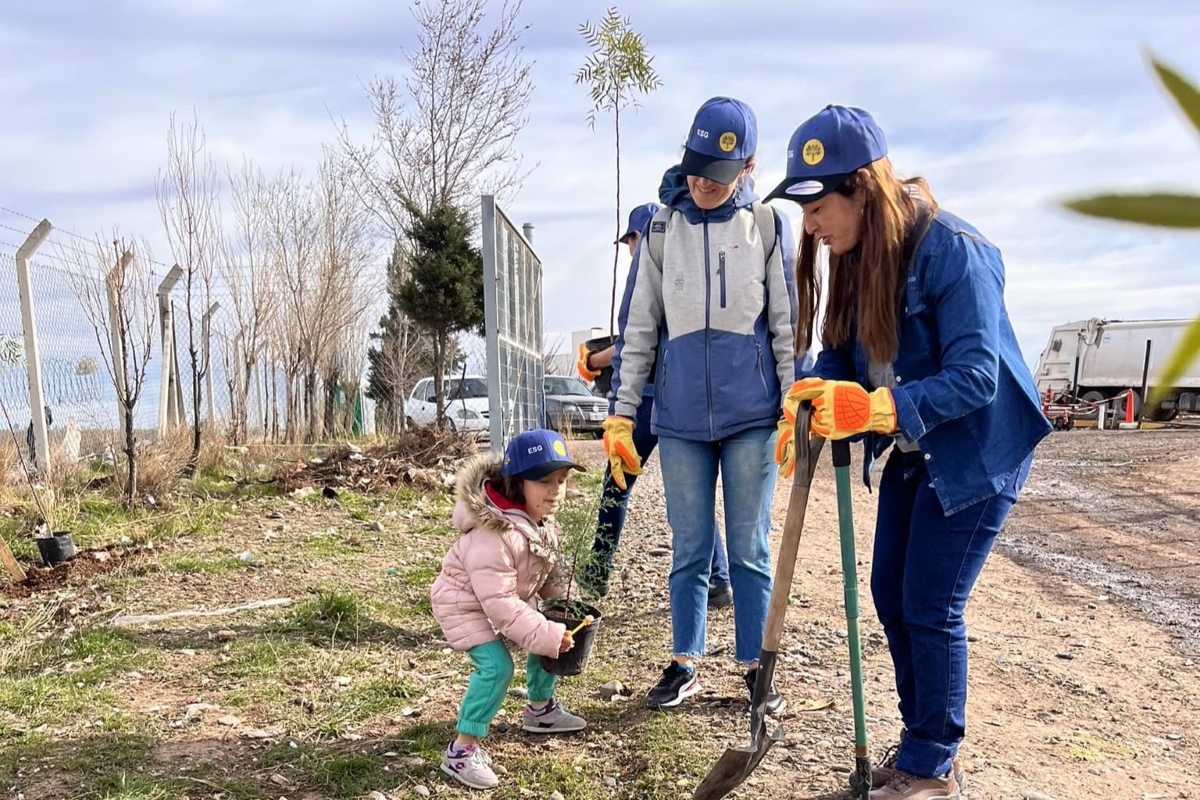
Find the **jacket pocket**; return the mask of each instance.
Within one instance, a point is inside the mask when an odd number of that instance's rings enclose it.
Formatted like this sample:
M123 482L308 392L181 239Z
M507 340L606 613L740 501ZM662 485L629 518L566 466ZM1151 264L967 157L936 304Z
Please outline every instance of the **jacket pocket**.
M668 372L668 355L664 347L659 358L659 374L655 391L655 403L658 408L664 408L667 406Z
M934 308L928 305L916 281L910 279L906 287L901 328L900 354L894 367L897 377L903 380L917 380L937 372L940 367L940 347Z
M756 366L757 371L765 396L770 397L770 389L767 382L763 368L763 350L762 343L756 340L755 343L757 355Z
M719 300L720 308L725 309L727 305L726 278L726 253L722 249L719 253L718 278L719 276Z

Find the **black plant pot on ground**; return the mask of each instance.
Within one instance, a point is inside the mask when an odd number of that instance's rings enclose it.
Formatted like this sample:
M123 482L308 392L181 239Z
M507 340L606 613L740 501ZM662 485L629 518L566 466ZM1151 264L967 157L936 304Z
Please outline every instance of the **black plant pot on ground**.
M77 552L69 532L56 532L52 536L35 539L41 556L46 566L54 567L65 562L75 556Z
M601 612L593 606L580 601L549 600L543 603L542 610L547 619L564 624L569 631L577 628L586 616L591 616L593 621L573 635L574 645L567 653L560 653L557 658L551 658L543 655L539 656L539 665L549 673L560 676L571 676L581 674L586 667L601 619Z

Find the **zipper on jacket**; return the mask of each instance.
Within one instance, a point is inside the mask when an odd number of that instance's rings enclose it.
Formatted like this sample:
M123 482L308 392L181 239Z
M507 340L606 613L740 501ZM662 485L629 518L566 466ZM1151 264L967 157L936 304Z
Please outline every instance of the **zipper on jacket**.
M703 224L703 232L706 292L705 315L705 332L706 336L705 359L705 367L708 420L710 429L710 440L715 439L715 426L711 386L712 385L711 350L711 267L709 233L707 215L704 211Z
M726 288L726 254L723 249L719 251L719 261L718 272L720 287L720 307L723 309L727 307Z
M762 344L756 338L755 343L757 354L757 369L764 391L769 398L770 395L770 390L767 384L763 370L763 353Z

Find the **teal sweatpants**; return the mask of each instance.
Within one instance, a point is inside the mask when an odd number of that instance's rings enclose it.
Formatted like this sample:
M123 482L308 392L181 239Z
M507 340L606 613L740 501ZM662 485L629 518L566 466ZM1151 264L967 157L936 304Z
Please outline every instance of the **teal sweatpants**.
M482 738L488 734L491 722L499 711L514 674L514 663L506 647L502 641L491 641L472 648L467 652L474 666L467 689L460 707L457 730L461 734ZM557 677L541 668L538 657L531 653L527 657L526 680L528 699L533 702L547 701L553 698Z

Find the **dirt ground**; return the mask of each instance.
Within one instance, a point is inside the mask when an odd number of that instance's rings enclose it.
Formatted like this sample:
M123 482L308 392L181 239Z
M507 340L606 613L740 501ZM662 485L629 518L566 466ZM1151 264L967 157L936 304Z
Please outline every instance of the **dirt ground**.
M104 726L85 704L68 720L45 704L29 707L47 720L0 786L8 797L182 798L475 797L437 772L437 755L449 735L470 665L447 648L423 605L438 561L453 538L444 502L422 499L355 505L276 498L243 502L217 530L185 536L122 556L119 568L104 576L83 571L52 591L10 592L0 603L0 622L19 626L41 613L46 621L27 626L38 639L105 623L115 615L211 608L286 596L304 602L320 589L350 592L363 602L362 630L347 638L284 607L210 619L190 618L131 628L129 663L106 666ZM1200 511L1194 480L1200 466L1200 431L1075 432L1052 434L1040 448L1027 486L966 610L971 647L968 735L962 747L970 800L1200 798L1200 682L1197 675ZM724 748L744 744L749 734L740 668L732 662L732 611L709 613L709 656L699 661L702 694L668 714L647 710L642 699L670 655L669 607L666 598L670 541L656 456L634 490L614 584L587 672L562 683L560 695L591 723L582 735L545 739L519 733L520 700L508 701L486 746L504 772L494 799L687 798ZM852 719L833 475L826 456L814 483L776 679L790 706L777 720L787 736L734 798L842 799L853 758ZM860 482L852 466L869 726L873 754L882 750L899 732L890 661L870 600L868 579L875 499ZM56 661L17 675L17 689L80 668L72 654L55 655ZM629 687L627 702L606 703L596 689L612 679ZM597 467L603 462L599 442L577 442L573 452ZM104 789L117 767L142 789ZM774 546L784 521L787 489L776 492ZM11 736L23 729L10 715Z
M1200 494L1197 490L1200 434L1191 431L1115 432L1076 431L1051 435L1040 448L1024 494L974 592L967 615L971 646L968 733L962 749L971 799L1018 798L1033 790L1055 798L1200 798L1200 755L1196 754L1200 689L1194 657L1198 646L1200 588ZM782 692L795 700L833 693L837 711L784 719L793 747L768 759L803 776L764 772L760 782L774 797L812 797L814 786L837 788L838 774L851 764L849 691L841 605L840 562L832 469L823 462L814 485L783 648L794 655L780 670ZM853 472L870 737L877 746L895 736L899 725L892 689L893 672L869 599L870 546L876 499L860 482L857 460ZM783 519L786 497L781 486L776 495L776 536ZM637 507L658 501L639 483Z

